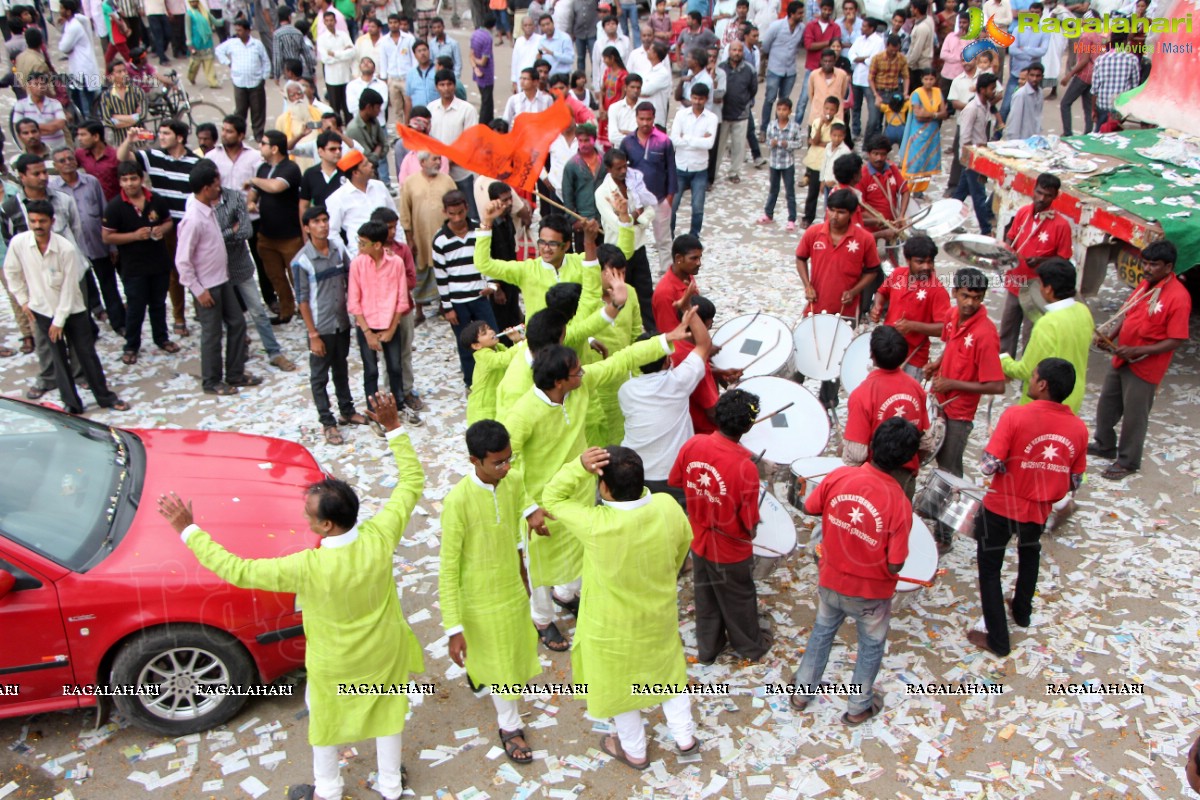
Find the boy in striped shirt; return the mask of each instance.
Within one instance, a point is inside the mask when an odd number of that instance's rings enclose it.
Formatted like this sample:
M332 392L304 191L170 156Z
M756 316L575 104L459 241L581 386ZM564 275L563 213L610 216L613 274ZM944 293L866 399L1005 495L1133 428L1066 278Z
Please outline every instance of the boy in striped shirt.
M432 246L434 272L444 315L452 327L466 387L471 388L475 363L471 346L464 347L461 340L462 332L469 323L477 320L485 322L493 330L498 329L489 299L495 289L474 265L475 233L476 224L468 218L467 199L463 192L455 190L446 193L442 200L446 221L434 238Z

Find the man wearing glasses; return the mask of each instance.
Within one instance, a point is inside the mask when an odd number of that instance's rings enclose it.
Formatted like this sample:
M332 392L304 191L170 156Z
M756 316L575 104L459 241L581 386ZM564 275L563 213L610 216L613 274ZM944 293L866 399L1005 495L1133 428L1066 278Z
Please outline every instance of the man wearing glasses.
M585 267L598 268L598 262L593 258L587 260L584 254L568 252L572 230L571 220L562 215L555 214L542 217L537 241L539 259L520 261L495 260L491 257L492 222L504 213L502 201L496 200L489 203L483 212L481 223L476 233L474 255L474 263L478 272L493 279L518 285L525 299L526 320L546 307L545 297L547 290L558 283L583 283L583 271ZM633 221L628 212L628 202L617 191L610 199L619 221L618 246L627 259L632 257L634 241ZM595 231L585 225L585 242L595 243ZM590 309L580 308L586 314Z

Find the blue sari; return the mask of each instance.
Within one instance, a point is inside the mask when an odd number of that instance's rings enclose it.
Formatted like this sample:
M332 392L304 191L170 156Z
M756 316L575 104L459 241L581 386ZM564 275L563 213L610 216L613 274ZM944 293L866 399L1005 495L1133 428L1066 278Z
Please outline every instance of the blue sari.
M923 88L914 91L911 97L911 104L900 151L900 170L905 179L924 178L939 174L941 170L941 137L940 133L942 121L936 119L925 122L919 122L916 117L915 110L919 105L927 113L938 113L945 105L939 87L934 87L930 96L925 97Z

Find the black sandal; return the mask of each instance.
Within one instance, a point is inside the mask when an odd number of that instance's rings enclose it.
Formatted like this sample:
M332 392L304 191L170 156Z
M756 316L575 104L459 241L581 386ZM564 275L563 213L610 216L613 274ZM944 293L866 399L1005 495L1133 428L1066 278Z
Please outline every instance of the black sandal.
M873 697L871 708L864 712L865 716L856 720L852 718L848 711L842 714L841 721L848 726L852 727L856 727L865 723L872 719L882 711L884 703L883 699L878 693Z
M643 771L647 769L651 763L648 754L641 763L635 762L631 760L621 747L619 739L615 734L609 734L601 737L600 742L600 749L607 755L633 769L639 771ZM616 749L615 751L608 748L609 742L612 742Z
M566 652L569 648L569 643L562 635L555 623L551 622L545 629L538 629L540 643L553 652ZM560 648L553 645L562 645Z
M32 353L35 349L35 340L33 336L22 337L22 343L19 349L22 354L27 354Z
M524 739L524 729L519 729L513 732L507 732L501 729L498 732L507 757L516 764L529 764L533 761L532 751L527 742L523 746L515 744L515 739L519 738ZM524 755L519 755L522 751Z
M554 602L557 606L568 612L577 619L579 615L580 599L578 596L569 601L561 601L552 591L551 595Z
M315 786L311 784L298 784L290 788L287 796L289 800L311 800L315 795Z

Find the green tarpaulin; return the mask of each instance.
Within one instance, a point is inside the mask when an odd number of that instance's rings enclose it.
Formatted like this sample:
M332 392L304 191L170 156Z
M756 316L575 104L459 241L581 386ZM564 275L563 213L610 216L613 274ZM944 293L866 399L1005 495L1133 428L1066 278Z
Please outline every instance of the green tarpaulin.
M1098 137L1091 135L1068 136L1063 139L1079 151L1089 153L1115 157L1134 164L1142 164L1159 163L1136 152L1137 148L1149 148L1158 143L1161 129L1156 128L1143 130L1130 130ZM1191 173L1191 171L1178 168L1182 172ZM1167 164L1168 168L1177 169L1173 165Z

